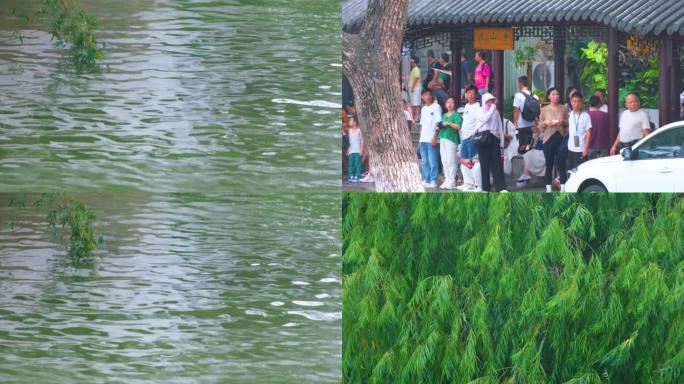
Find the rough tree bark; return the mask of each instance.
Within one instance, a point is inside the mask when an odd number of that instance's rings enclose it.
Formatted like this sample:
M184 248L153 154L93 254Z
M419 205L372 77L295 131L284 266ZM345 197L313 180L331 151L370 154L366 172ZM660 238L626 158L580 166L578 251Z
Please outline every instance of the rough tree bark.
M411 138L401 107L402 98L398 68L401 58L401 50L408 13L408 0L369 0L368 9L363 25L358 33L342 32L343 71L353 89L358 120L362 128L370 161L370 166L375 178L376 192L424 192L422 180Z

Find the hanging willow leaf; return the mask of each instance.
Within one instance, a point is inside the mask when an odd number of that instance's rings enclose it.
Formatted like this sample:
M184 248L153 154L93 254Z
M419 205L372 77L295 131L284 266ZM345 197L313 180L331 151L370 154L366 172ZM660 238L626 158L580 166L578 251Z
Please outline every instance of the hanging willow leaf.
M346 194L343 201L343 381L349 383L615 383L631 382L684 383L684 198L676 195L616 194L587 195L505 194L495 195L473 194Z

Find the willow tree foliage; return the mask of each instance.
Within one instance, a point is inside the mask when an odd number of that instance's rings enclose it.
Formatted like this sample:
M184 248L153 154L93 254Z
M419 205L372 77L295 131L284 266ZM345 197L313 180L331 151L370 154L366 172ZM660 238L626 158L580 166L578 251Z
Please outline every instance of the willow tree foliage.
M32 200L28 195L10 199L9 207L19 209L33 208L38 212L44 213L48 232L51 238L64 241L71 261L78 263L92 261L92 253L103 241L102 236L97 234L95 227L96 217L95 213L83 203L69 197L63 193L44 193ZM13 218L4 223L8 229L13 230L17 224Z
M617 194L496 194L346 194L343 203L343 378L349 383L684 383L684 197L673 195Z
M105 57L103 51L98 45L95 33L98 27L96 19L85 11L79 4L77 0L41 0L40 5L34 16L35 20L45 25L56 45L67 49L68 54L67 59L78 71L90 71L98 69L97 61ZM31 18L30 14L27 9L19 10L15 8L11 12L18 15L23 21L28 22ZM23 39L18 32L13 33L23 43Z

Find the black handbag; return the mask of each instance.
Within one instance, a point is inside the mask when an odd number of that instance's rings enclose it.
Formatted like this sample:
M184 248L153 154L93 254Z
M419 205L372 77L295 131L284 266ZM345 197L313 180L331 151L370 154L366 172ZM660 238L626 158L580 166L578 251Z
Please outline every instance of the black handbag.
M474 135L471 140L477 146L487 145L489 142L489 131L479 131L474 134Z

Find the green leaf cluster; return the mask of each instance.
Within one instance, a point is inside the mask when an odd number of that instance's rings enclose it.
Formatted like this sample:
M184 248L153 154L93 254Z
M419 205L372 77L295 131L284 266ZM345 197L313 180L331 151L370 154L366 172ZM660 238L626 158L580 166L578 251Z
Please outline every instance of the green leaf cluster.
M605 42L598 43L595 41L590 41L585 48L581 48L581 61L583 64L581 79L584 84L588 85L590 90L603 89L607 89L608 85L608 71L607 67L608 49Z
M615 194L344 194L343 202L343 380L347 383L684 383L684 198L676 195Z
M90 71L98 69L97 61L104 58L103 50L98 45L95 33L97 26L97 20L81 8L76 0L42 0L42 6L36 14L36 20L47 22L47 29L58 46L69 48L68 61L79 71ZM25 23L31 19L26 11L21 11L19 16ZM15 31L12 35L23 42L23 38ZM17 14L17 10L13 9L13 14Z
M44 212L50 236L54 239L64 240L71 260L75 262L89 261L93 252L103 240L97 233L95 229L96 215L92 210L79 201L69 198L64 193L43 193L31 203L27 203L28 197L15 198L11 200L9 205L15 208L24 209L30 206L40 212ZM13 229L16 225L16 220L8 220L5 225L9 229Z
M618 105L622 106L625 98L629 92L636 92L640 94L642 108L658 108L659 102L659 67L657 59L653 57L637 60L631 55L622 53L621 57L619 77L619 100ZM580 78L584 88L592 92L597 89L608 89L608 71L607 67L608 49L605 42L597 42L592 40L587 42L585 47L579 47L580 54L579 61L582 68Z

